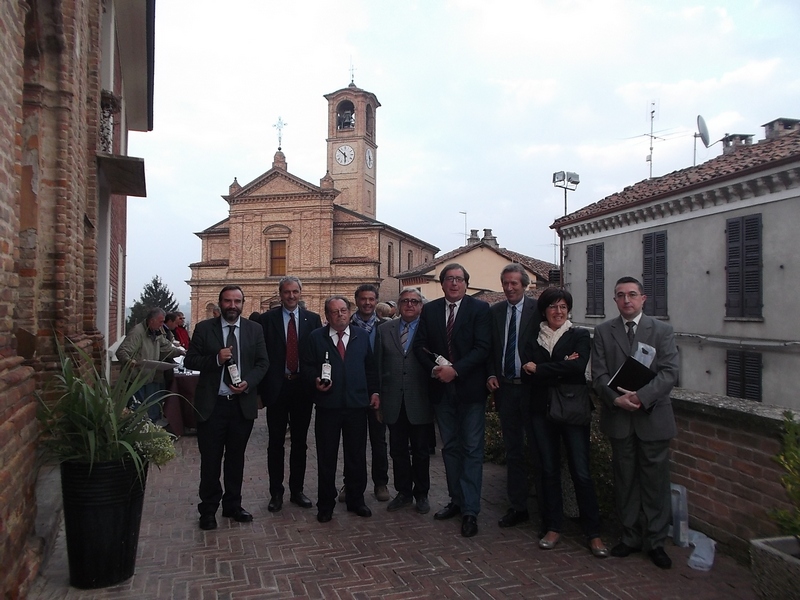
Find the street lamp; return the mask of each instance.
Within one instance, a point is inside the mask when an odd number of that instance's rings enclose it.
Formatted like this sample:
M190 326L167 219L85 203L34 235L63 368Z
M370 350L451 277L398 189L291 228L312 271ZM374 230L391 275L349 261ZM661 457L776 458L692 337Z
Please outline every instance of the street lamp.
M564 216L566 216L568 211L567 204L567 195L568 191L574 191L580 182L579 174L572 172L559 171L554 173L552 179L554 187L564 188ZM564 244L563 235L560 235L560 284L563 289L564 286Z

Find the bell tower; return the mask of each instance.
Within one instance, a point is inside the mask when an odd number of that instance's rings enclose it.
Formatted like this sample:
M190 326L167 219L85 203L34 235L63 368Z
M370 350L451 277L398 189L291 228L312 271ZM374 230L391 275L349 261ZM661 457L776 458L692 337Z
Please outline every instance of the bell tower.
M375 133L375 113L380 104L374 94L359 88L351 81L349 86L324 96L328 102L327 169L334 181L334 187L341 192L334 203L371 218L376 218L376 183L377 147Z

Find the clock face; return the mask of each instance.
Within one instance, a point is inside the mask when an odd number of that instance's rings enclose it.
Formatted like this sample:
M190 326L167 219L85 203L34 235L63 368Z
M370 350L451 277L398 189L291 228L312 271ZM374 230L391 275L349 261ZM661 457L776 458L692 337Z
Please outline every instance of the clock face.
M374 163L373 154L372 150L368 148L366 151L366 156L365 156L367 168L371 169L372 168Z
M342 165L347 165L351 163L354 159L355 153L352 147L348 145L342 145L336 150L335 157L337 162Z

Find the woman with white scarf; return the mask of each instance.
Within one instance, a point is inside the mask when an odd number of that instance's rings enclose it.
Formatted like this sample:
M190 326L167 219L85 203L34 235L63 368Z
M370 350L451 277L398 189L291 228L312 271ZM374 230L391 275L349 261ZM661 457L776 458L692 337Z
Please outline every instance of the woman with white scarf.
M548 391L550 387L561 384L586 384L585 371L589 360L591 344L589 330L573 327L568 317L572 307L572 296L568 291L552 287L542 292L537 307L543 317L538 338L529 341L525 353L530 360L521 367L532 383L531 413L534 440L541 458L543 483L542 515L543 527L546 533L539 543L541 549L553 549L559 541L563 523L563 505L561 479L561 443L563 439L580 513L580 522L592 554L599 558L608 557L608 551L599 535L600 521L598 504L590 471L590 425L575 425L555 422L548 419Z

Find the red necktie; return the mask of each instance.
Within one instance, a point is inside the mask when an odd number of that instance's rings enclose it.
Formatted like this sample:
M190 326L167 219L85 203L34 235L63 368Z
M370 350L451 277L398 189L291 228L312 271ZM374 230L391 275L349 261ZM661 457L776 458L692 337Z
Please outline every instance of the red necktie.
M297 373L299 360L298 355L298 347L297 330L294 318L294 313L290 311L290 317L287 329L286 362L286 369L292 374Z
M337 349L339 353L342 360L344 360L345 356L345 346L343 342L343 332L337 332L338 340L337 345Z

